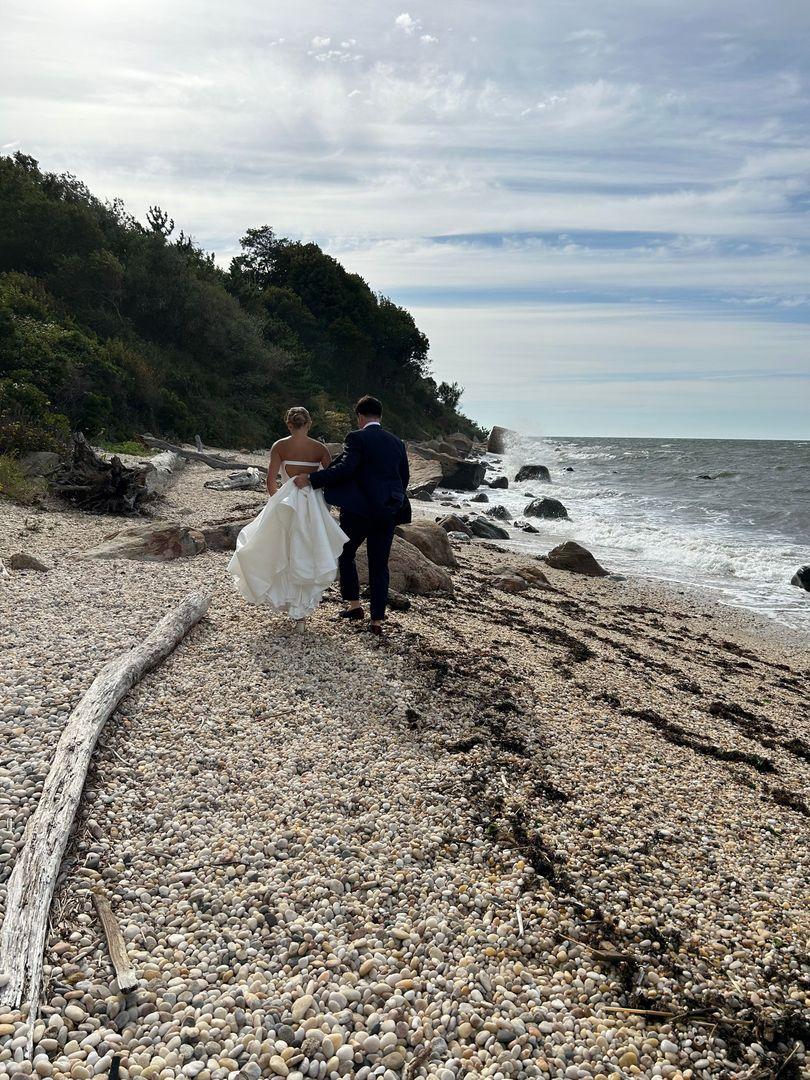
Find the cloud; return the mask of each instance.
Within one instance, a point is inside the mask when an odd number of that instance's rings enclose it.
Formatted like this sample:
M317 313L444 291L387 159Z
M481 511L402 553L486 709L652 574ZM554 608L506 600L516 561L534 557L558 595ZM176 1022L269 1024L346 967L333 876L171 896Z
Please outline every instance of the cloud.
M537 35L524 32L537 15L536 0L513 0L508 20L500 7L448 1L441 23L427 28L414 12L393 13L370 0L346 7L318 0L299 8L231 0L227 6L181 0L170 6L154 0L114 9L55 0L5 0L6 61L0 71L0 147L35 154L48 169L76 172L102 196L122 195L139 217L157 200L226 265L246 227L268 221L283 235L317 240L365 278L443 326L433 348L437 375L462 377L484 402L489 375L484 347L466 353L464 319L470 306L493 348L487 318L503 331L509 304L536 312L524 321L505 369L509 378L552 324L561 350L578 351L577 321L618 327L612 362L621 363L620 339L632 351L636 327L646 326L645 362L652 366L684 326L684 340L697 349L691 333L720 320L742 338L755 320L760 360L772 327L775 365L787 347L781 328L791 324L796 355L807 355L807 283L810 279L810 94L796 44L810 28L810 8L775 6L765 26L754 7L735 0L683 0L675 9L623 0L607 5L588 0L557 4ZM721 340L707 331L705 363L714 370ZM664 312L667 333L651 334L651 311Z
M398 29L409 35L415 34L421 28L421 21L412 17L409 13L403 12L395 18L394 23Z

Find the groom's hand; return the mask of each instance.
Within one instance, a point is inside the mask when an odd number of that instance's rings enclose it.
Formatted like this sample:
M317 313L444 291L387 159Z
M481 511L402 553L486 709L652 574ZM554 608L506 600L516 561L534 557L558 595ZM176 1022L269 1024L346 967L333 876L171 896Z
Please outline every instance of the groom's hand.
M310 484L310 480L308 474L301 474L296 476L295 476L293 481L295 485L299 488L304 488Z

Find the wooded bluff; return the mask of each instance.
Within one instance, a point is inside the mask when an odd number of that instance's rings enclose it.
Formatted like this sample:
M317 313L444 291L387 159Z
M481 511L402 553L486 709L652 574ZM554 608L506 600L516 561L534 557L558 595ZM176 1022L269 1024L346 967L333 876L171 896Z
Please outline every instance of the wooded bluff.
M336 440L351 426L350 405L361 393L374 393L385 400L387 424L403 436L418 438L454 431L478 434L475 424L457 411L461 390L456 384L436 383L428 367L428 342L408 311L378 293L317 246L277 237L269 226L248 230L228 270L222 269L156 205L150 209L144 226L119 201L101 201L76 176L43 172L33 158L20 153L0 159L0 452L47 449L63 443L70 430L82 430L89 439L124 440L144 430L187 441L199 433L210 445L264 447L284 432L282 412L293 403L307 406L316 418L313 434Z

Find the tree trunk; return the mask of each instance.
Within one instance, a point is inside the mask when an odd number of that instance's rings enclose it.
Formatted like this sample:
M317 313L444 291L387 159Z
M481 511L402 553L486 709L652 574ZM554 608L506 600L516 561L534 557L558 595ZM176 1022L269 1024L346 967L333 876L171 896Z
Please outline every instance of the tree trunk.
M166 658L209 608L210 594L196 591L162 619L141 644L104 666L72 713L59 740L39 803L27 823L23 844L8 882L5 916L0 934L0 973L8 978L0 988L0 1004L17 1010L24 999L28 1001L29 1048L38 1009L45 941L50 907L60 865L68 841L95 745L104 725L124 696L144 675Z
M73 436L70 456L62 462L49 479L54 492L86 510L117 514L134 512L149 495L147 483L148 465L135 470L124 466L119 457L115 456L108 462L95 453L80 432Z
M198 461L215 469L235 471L256 468L261 472L266 474L267 468L263 466L252 466L246 463L235 460L231 460L218 456L184 448L147 434L138 437L146 446L172 452L190 461Z

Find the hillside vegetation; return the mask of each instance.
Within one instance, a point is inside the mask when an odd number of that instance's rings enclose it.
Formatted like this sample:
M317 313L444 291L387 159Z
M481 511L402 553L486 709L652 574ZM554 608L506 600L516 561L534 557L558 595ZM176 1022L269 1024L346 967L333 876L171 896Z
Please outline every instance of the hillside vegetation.
M278 238L268 226L247 230L241 253L225 272L158 207L151 207L144 226L127 212L120 200L101 202L74 176L43 173L35 160L20 153L0 159L0 451L48 448L63 443L70 429L80 429L91 439L124 440L144 429L184 441L199 433L208 444L264 446L284 432L282 414L290 404L305 404L316 417L315 435L338 439L350 425L350 404L360 393L376 393L385 400L388 424L405 437L426 437L457 430L475 434L475 424L457 412L460 387L434 381L428 366L428 341L407 311L373 290L314 244Z

